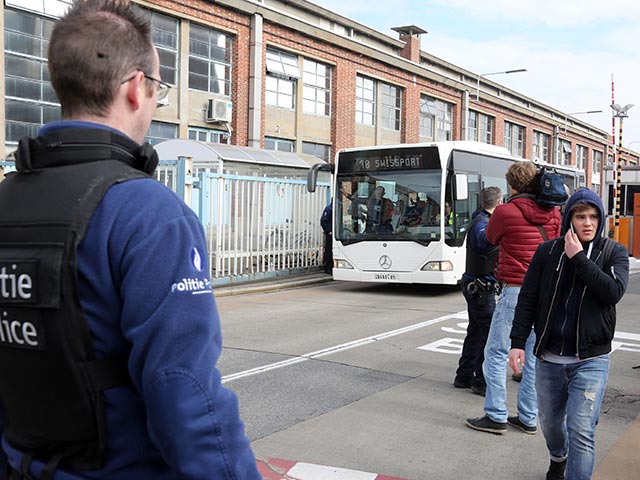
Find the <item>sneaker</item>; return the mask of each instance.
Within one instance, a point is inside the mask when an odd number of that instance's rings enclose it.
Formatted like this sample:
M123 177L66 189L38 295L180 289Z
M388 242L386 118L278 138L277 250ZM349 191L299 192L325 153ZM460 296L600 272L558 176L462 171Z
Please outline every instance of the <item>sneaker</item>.
M565 480L565 474L566 464L567 460L565 460L558 462L551 460L550 465L548 471L546 475L546 480Z
M471 380L467 378L455 376L457 377L454 380L454 387L457 388L471 388Z
M537 426L529 426L523 423L519 418L519 416L514 416L508 417L507 422L510 425L519 429L525 433L531 435L536 434L537 430Z
M480 431L497 434L502 434L506 433L507 429L507 423L502 423L493 421L487 415L480 417L467 419L465 423L469 428Z
M522 372L517 372L519 373L513 373L512 376L512 380L516 381L517 382L521 382L522 378Z
M475 394L479 395L484 397L486 394L486 385L481 385L473 384L471 387L471 391Z

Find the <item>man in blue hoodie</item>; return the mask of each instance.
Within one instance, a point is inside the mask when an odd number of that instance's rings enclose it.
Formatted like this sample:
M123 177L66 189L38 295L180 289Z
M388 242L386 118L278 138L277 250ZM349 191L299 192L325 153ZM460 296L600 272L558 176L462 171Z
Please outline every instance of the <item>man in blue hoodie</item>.
M48 65L52 84L61 103L63 121L46 124L35 139L23 138L16 153L16 171L0 183L0 204L13 206L0 210L0 282L10 279L17 287L0 290L0 313L13 328L0 338L0 411L0 434L13 479L32 478L62 480L101 479L178 479L257 480L261 478L240 417L236 394L221 385L221 374L215 367L222 350L220 321L211 287L205 233L196 215L180 198L152 177L158 159L149 145L141 145L159 101L167 96L169 87L160 80L159 56L153 44L149 20L130 3L118 0L77 0L55 25L49 42Z
M510 367L515 371L525 362L525 342L533 325L537 339L533 351L537 358L536 385L540 423L551 458L546 480L561 480L565 478L572 480L590 480L594 464L595 430L608 377L611 343L615 332L616 314L615 306L623 296L628 282L629 262L627 250L622 245L602 236L604 225L604 209L600 198L589 189L583 188L576 191L567 201L562 230L564 236L544 243L537 249L526 275L518 300L511 335Z

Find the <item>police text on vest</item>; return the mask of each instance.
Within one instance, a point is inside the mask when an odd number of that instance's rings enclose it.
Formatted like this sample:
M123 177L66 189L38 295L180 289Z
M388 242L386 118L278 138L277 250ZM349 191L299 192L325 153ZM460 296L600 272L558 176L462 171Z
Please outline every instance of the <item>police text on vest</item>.
M25 273L17 272L17 265L12 263L9 267L5 266L0 267L0 298L4 299L21 300L29 300L32 294L33 282L31 275Z

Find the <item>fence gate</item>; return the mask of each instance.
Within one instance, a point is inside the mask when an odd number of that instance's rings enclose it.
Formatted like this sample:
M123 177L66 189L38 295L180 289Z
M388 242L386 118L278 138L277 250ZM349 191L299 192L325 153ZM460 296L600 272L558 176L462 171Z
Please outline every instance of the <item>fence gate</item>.
M328 197L328 185L318 187L322 191L312 194L306 191L306 181L281 178L254 177L213 173L200 173L198 182L199 194L194 192L194 198L199 197L198 213L206 231L213 283L242 282L287 273L307 271L318 267L322 264L323 246L323 236L319 221Z

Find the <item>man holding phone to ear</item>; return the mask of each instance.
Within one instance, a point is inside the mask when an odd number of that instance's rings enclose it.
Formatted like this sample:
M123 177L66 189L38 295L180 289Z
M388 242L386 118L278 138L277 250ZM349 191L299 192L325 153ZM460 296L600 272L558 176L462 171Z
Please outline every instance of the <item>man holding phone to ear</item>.
M572 480L587 480L591 478L594 462L595 429L608 377L611 342L615 331L616 315L615 305L620 301L627 287L629 266L628 252L622 245L602 237L604 210L601 199L589 189L581 188L574 193L566 204L566 212L563 218L562 237L541 244L534 255L519 295L511 334L510 367L515 370L529 360L525 355L525 343L533 325L536 335L536 341L533 352L537 358L536 367L536 387L540 422L551 460L546 480L561 480L566 478Z

